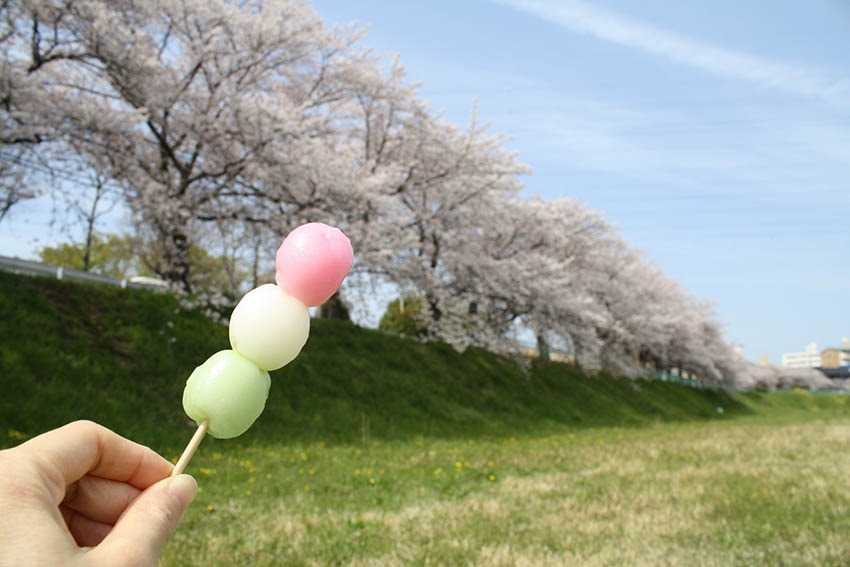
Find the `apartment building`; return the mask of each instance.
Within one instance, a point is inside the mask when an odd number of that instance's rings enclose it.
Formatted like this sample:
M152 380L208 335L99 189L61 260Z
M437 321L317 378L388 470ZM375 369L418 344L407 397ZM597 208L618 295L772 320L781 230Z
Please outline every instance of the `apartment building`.
M812 342L808 344L803 352L789 353L782 355L782 366L789 368L813 368L821 366L821 355L818 349L816 342Z
M821 362L820 366L824 368L839 368L845 366L850 366L850 349L828 348L821 353Z

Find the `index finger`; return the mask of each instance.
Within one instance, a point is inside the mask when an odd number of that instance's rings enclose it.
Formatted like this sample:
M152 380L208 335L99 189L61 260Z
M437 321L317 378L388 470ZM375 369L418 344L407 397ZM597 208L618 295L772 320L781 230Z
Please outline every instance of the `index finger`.
M34 455L32 461L48 481L58 504L64 498L66 487L88 474L107 479L123 482L142 490L170 474L173 465L149 448L131 441L98 424L88 421L78 421L41 435L19 446L19 450L24 450Z

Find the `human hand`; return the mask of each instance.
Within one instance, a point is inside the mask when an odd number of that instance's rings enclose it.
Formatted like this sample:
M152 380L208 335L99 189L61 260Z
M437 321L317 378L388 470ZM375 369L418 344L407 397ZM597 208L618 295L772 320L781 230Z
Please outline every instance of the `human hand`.
M197 492L197 484L190 475L169 476L173 465L152 450L128 440L93 422L78 421L38 436L14 448L0 452L0 565L156 565L164 547Z

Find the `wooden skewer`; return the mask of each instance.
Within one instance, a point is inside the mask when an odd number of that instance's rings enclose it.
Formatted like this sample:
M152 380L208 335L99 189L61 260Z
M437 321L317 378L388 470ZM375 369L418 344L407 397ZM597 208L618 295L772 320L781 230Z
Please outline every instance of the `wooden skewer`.
M185 469L201 442L205 436L209 426L208 421L204 419L201 423L174 467L170 476L174 477L182 473Z

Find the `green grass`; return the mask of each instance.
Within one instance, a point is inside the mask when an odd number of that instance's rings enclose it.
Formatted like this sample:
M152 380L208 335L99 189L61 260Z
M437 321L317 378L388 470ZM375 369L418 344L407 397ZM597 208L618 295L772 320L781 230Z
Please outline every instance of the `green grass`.
M850 564L849 397L798 391L736 394L698 390L664 382L632 382L608 376L589 377L564 364L537 364L525 369L512 362L475 349L460 355L444 345L416 343L340 322L316 320L306 349L293 364L275 374L266 411L248 433L232 441L206 439L189 467L202 489L163 558L164 565L841 565ZM228 344L226 331L197 313L182 311L170 297L146 292L85 286L0 273L0 446L10 446L29 436L77 418L93 419L175 458L193 432L179 405L182 388L191 369Z

